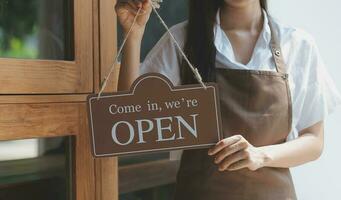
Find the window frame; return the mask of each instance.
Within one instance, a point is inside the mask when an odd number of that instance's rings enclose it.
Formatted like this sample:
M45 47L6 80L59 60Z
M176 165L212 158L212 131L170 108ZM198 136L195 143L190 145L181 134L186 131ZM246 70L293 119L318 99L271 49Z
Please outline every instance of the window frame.
M73 12L74 38L74 61L52 60L27 59L5 58L0 58L0 84L5 87L0 87L0 94L52 94L89 93L93 91L93 4L92 0L74 0ZM87 52L83 50L87 48Z
M99 14L98 9L99 0L74 0L73 10L74 61L56 60L24 59L8 58L0 58L0 113L0 140L11 140L52 137L71 136L75 137L73 146L74 150L72 177L73 191L70 192L75 196L75 200L89 200L100 199L104 192L98 189L96 184L100 178L95 177L96 168L95 164L95 160L92 155L86 105L86 98L88 93L94 92L94 84L98 89L99 85L98 75L100 71L98 61L99 52L98 47L98 28L99 30L98 18Z

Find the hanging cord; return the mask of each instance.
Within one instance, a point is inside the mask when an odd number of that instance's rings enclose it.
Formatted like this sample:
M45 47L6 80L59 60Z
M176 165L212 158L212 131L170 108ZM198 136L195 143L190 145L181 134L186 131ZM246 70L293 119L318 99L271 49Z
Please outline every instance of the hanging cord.
M151 4L153 10L159 19L161 23L165 28L171 37L176 46L181 53L183 57L188 64L194 74L197 81L201 84L204 89L207 89L206 85L203 83L202 78L197 68L194 67L191 63L175 38L166 24L162 18L159 14L156 9L156 6L153 4ZM132 24L125 37L121 45L113 63L108 74L104 79L101 85L101 88L98 94L97 99L98 100L106 87L109 78L114 70L115 65L118 61L118 59L121 54L125 44L133 28L133 27L136 23L138 17L141 12L142 8L143 7L140 7L137 12L133 20Z
M125 44L133 28L142 9L142 7L140 7L137 12L133 20L132 24L127 33L121 45L113 63L108 74L107 75L104 79L101 85L101 88L98 94L97 99L98 100L106 87L108 79L109 79L111 75L114 70L115 65L118 61L118 59L120 55L121 54Z
M188 64L188 65L191 69L195 76L195 77L200 84L201 84L204 89L206 89L206 85L203 83L202 78L198 70L198 69L193 66L184 52L175 38L171 32L169 28L164 21L157 11L154 5L152 5L153 10L159 19L161 23L165 28L171 37L171 38L175 44L178 49L181 53L183 57Z

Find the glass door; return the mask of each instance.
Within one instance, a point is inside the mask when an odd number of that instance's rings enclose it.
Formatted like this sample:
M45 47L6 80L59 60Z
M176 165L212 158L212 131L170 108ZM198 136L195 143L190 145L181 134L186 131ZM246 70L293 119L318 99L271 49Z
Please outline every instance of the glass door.
M100 70L95 71L94 54L99 51L95 47L94 34L98 28L95 23L98 0L0 0L0 200L96 200L95 169L95 163L91 154L90 137L88 130L86 106L86 98L87 94L94 92L94 77Z

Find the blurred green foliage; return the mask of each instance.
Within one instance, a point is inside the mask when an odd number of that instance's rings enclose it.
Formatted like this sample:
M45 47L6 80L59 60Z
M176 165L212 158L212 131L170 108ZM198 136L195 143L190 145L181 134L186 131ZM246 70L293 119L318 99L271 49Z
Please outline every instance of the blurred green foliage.
M38 55L37 44L36 40L34 40L37 33L38 14L37 9L39 0L0 0L0 57L32 58L36 58Z

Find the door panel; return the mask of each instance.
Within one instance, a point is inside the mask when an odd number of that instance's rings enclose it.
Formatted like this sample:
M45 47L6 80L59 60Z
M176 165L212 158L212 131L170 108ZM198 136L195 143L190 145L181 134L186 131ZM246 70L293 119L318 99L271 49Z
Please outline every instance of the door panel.
M56 138L46 138L19 140L0 141L0 199L13 200L20 200L29 198L36 200L43 200L47 199L52 200L73 200L73 179L72 174L73 162L72 164L73 152L72 137L58 137Z
M10 23L6 25L14 27L4 27L0 22L0 140L0 147L6 148L6 143L19 139L28 145L25 151L18 152L18 161L5 161L8 170L12 165L19 166L27 166L29 170L41 170L34 167L38 165L42 167L46 164L54 169L63 165L64 158L58 157L58 159L43 156L44 159L29 158L35 155L34 144L44 139L51 140L55 138L72 138L72 165L68 169L69 176L64 180L72 187L67 187L64 192L58 189L59 193L49 189L55 181L42 181L38 179L26 182L20 187L10 187L17 191L28 191L35 192L38 187L43 191L31 194L26 198L39 199L45 193L54 197L44 199L51 199L63 194L63 199L67 199L69 195L76 200L102 200L104 196L108 199L113 198L108 192L104 193L95 183L102 183L109 186L105 180L111 181L111 177L116 177L115 172L110 176L103 172L103 178L95 178L95 161L92 156L89 129L86 108L86 98L87 94L94 92L94 79L97 89L99 85L100 70L98 58L100 54L98 38L99 26L98 22L99 16L98 10L99 0L29 0L25 1L19 0L10 1L0 1L0 21L10 19L4 15L9 13L13 15L18 14L18 18L14 18L18 23ZM28 28L33 31L21 30L21 38L8 30L13 29L17 33L21 23L25 24L34 15L33 25L29 24ZM16 36L7 44L7 50L3 45L3 34L5 29L10 33L8 37ZM103 167L97 167L104 170L113 169L107 164L112 161L103 160ZM11 174L20 176L20 172L6 171L5 175ZM30 12L23 17L20 12ZM5 200L17 200L13 196ZM6 157L0 154L0 160ZM118 193L114 190L110 190L114 194ZM96 177L98 172L102 170L96 170ZM12 7L18 6L16 10ZM11 4L12 8L7 7Z
M92 4L92 0L58 0L51 2L47 0L30 0L24 1L16 0L10 1L1 1L0 6L2 15L0 29L0 94L43 94L88 93L93 91L93 49ZM28 4L24 8L23 4Z
M68 192L76 197L77 200L95 200L95 191L94 160L91 153L90 136L85 102L81 102L81 98L71 96L62 100L63 96L57 98L44 96L39 100L39 96L31 97L26 95L20 101L20 96L16 96L17 100L4 104L0 104L0 141L11 141L19 139L29 139L27 143L27 149L23 152L18 152L17 155L23 158L26 156L31 157L35 155L36 151L34 144L42 138L59 137L73 137L72 147L75 153L72 159L73 164L70 171L70 176L75 178L70 179L73 190ZM40 181L27 185L27 187L33 187L29 190L34 190L34 187L43 187L51 183L42 184ZM43 162L50 162L51 165L58 165L58 160L48 159ZM1 96L2 102L6 102L11 101L12 97ZM6 143L0 142L0 148L6 148ZM36 101L36 103L16 103L27 100L29 102ZM67 102L69 99L77 101L77 103ZM5 156L0 154L0 159L5 160ZM66 101L63 103L54 103L54 101ZM5 200L12 200L10 197ZM39 101L44 102L39 104Z
M78 129L80 114L80 104L72 103L50 103L48 104L0 104L0 109L1 113L0 118L0 140L10 140L31 138L44 137L49 137L71 135L75 135L79 133Z

